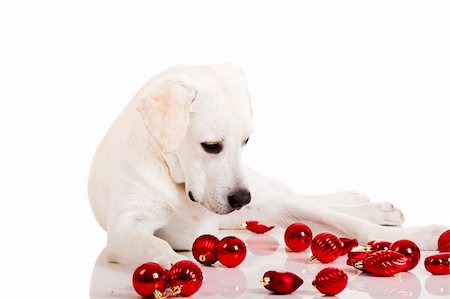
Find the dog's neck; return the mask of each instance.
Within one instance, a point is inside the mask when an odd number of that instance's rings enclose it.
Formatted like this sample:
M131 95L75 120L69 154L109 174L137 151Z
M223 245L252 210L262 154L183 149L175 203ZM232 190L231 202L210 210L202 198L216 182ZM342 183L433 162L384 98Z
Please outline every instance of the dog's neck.
M163 156L168 167L170 175L174 181L174 182L178 184L183 183L185 182L185 178L182 170L180 165L178 157L174 154L163 154Z

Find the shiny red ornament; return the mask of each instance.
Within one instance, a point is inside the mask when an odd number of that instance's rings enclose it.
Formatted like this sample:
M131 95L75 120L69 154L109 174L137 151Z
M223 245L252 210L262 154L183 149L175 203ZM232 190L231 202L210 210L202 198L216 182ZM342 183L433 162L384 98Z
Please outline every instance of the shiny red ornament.
M195 240L192 247L192 253L195 259L200 263L207 266L214 264L218 260L216 252L216 248L219 242L218 238L212 235L202 235Z
M216 248L217 257L222 264L230 268L235 267L242 263L245 258L246 254L246 246L243 241L238 238L231 236L222 239L219 243Z
M391 244L392 244L391 242L382 240L375 240L370 244L372 245L367 245L365 248L367 251L372 252L380 251L389 249Z
M407 267L405 267L404 271L408 271L414 268L418 263L420 259L420 250L418 246L413 242L409 240L404 239L393 242L389 248L389 249L400 253L404 255L409 259Z
M160 297L165 290L167 286L166 276L168 274L166 270L157 263L148 262L150 263L145 263L136 268L133 274L132 280L133 286L137 293L142 296L148 298L156 298Z
M335 260L340 256L342 245L340 239L334 235L330 233L324 232L326 233L321 233L316 236L312 241L311 247L311 251L313 255L311 257L311 261L315 261L316 259L323 263L329 263Z
M362 267L364 259L369 255L369 253L365 251L352 251L350 252L349 252L347 256L348 256L346 263L347 265L352 266L358 269L362 270L364 268Z
M171 297L179 295L184 296L190 296L197 292L200 288L202 284L203 280L203 274L200 268L194 263L188 260L182 260L172 265L169 271L167 278L168 283L173 292L173 293L168 295Z
M286 230L284 235L284 239L287 247L296 252L300 252L305 250L311 245L312 239L312 232L310 228L306 225L302 223L294 223L289 226Z
M424 263L426 270L435 275L450 274L450 253L438 253L440 254L436 254L426 257Z
M344 255L350 252L351 250L359 245L357 240L356 239L344 238L339 238L342 246L340 255Z
M246 221L242 226L248 230L255 233L260 234L267 232L273 229L275 227L273 226L267 226L263 224L261 224L257 221Z
M438 240L438 250L441 252L450 252L450 230L448 230L441 234Z
M371 274L379 276L392 276L403 271L408 264L408 258L402 254L395 251L389 250L379 251L369 254L363 261L363 269L356 267L355 268L366 271Z
M333 296L339 293L344 290L347 285L348 277L344 271L340 269L333 267L327 267L319 271L312 284L322 293L329 296Z
M303 280L295 274L290 272L267 271L263 276L261 282L264 287L269 290L277 294L289 294L293 292L297 289L303 284Z

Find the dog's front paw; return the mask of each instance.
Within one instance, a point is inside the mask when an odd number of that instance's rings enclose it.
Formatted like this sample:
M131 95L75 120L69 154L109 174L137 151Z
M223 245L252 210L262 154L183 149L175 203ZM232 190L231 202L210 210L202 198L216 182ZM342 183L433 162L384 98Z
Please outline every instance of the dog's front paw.
M179 261L189 259L184 256L177 253L169 255L164 255L159 258L158 258L156 262L166 269L170 269L172 265Z
M130 254L129 252L121 254L115 251L110 248L106 248L106 258L108 262L117 263L136 267L144 263L151 262L158 263L166 269L170 269L171 265L181 260L189 259L184 256L179 254L172 250L160 254L156 253L141 254Z
M369 208L369 209L373 210L372 218L372 222L381 225L398 226L402 225L405 220L404 215L399 208L395 207L394 205L388 202L383 202L377 203L368 204L369 206L373 205L373 209Z
M343 213L366 220L379 225L399 226L403 223L405 219L403 214L398 208L387 202L375 203L370 202L356 205L338 205L329 207L339 212Z

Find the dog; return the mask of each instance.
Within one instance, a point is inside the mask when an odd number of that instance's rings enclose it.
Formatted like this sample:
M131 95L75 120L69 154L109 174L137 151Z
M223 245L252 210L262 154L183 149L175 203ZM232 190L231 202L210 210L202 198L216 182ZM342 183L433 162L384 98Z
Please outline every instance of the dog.
M405 238L413 240L421 249L436 250L438 237L447 227L435 225L413 228L400 227L404 220L402 212L390 203L373 203L366 196L353 192L342 192L319 196L304 196L296 194L284 184L254 171L241 161L241 153L252 133L251 106L245 74L231 63L205 66L182 65L169 68L157 75L143 86L112 125L97 149L92 162L88 183L88 193L91 206L97 221L107 233L106 254L108 261L131 265L152 261L167 267L178 260L186 259L175 250L190 250L194 239L203 234L216 234L219 228L236 228L246 220L254 219L282 226L286 226L294 222L301 222L310 226L314 234L325 230L343 237L354 237L362 244L372 239L395 240Z

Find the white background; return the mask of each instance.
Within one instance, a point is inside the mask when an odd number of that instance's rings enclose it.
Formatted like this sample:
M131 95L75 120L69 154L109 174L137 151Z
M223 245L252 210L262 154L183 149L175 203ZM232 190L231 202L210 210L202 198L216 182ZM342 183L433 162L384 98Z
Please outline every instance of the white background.
M105 241L105 234L95 222L88 203L86 184L91 159L97 145L114 119L145 81L168 66L180 63L200 64L232 61L247 73L253 103L254 133L245 152L245 160L257 169L289 183L299 193L314 194L345 190L355 190L369 195L375 200L387 200L401 207L407 218L406 226L436 223L449 225L450 194L449 21L447 1L402 1L310 2L274 4L198 3L111 3L103 2L18 2L2 3L1 12L1 175L1 297L79 298L88 296L90 272Z

